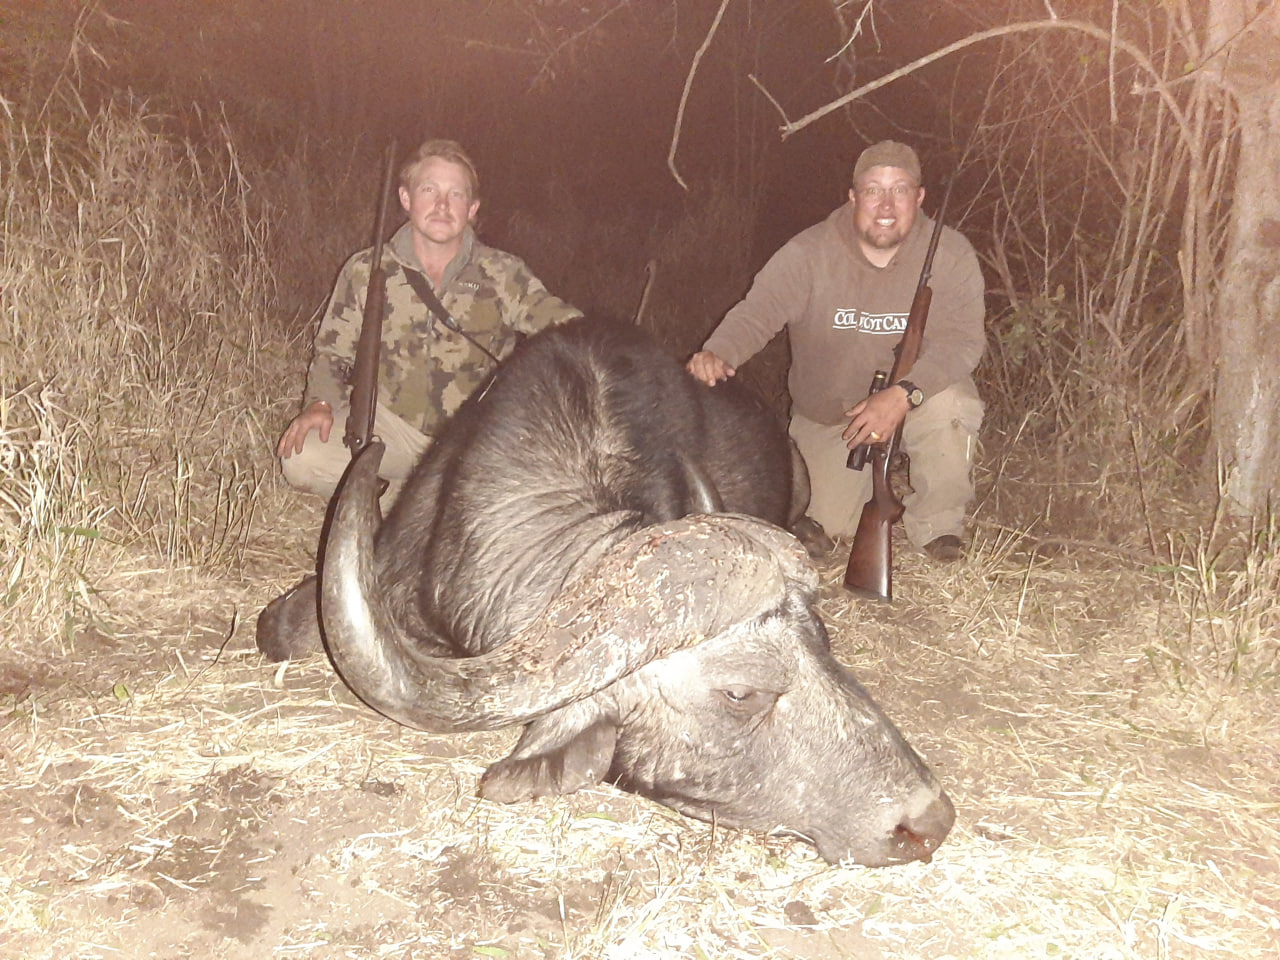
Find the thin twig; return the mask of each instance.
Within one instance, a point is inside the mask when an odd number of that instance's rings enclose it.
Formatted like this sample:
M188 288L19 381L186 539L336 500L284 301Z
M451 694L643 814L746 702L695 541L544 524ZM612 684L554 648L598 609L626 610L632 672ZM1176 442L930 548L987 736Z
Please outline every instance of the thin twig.
M1023 33L1060 29L1076 31L1108 43L1113 42L1153 78L1151 89L1166 102L1186 137L1192 139L1188 124L1179 104L1169 91L1166 84L1145 53L1129 42L1113 37L1110 32L1085 21L1055 19L1021 22L981 31L954 42L860 87L830 102L795 121L780 128L781 135L785 139L816 121L871 92L909 75L930 64L968 47L991 39Z
M722 0L712 24L693 58L681 93L668 156L668 166L674 178L682 189L688 190L688 185L681 176L675 164L675 158L682 128L685 109L695 76L702 59L709 47L731 0Z
M751 72L748 76L751 81L777 111L785 123L787 119L785 110L780 103L761 82L755 74Z

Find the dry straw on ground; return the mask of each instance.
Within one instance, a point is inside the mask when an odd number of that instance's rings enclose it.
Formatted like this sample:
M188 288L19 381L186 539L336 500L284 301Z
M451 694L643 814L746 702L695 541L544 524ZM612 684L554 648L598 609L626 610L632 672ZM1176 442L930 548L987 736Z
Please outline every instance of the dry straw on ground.
M1181 689L1169 669L1163 593L1150 573L1109 564L1021 556L980 539L975 557L943 571L905 552L893 606L853 604L837 585L840 557L824 570L823 608L837 649L928 757L956 801L960 822L934 862L884 870L826 866L800 841L718 830L606 788L509 808L481 802L472 795L480 770L511 746L509 733L439 738L399 729L356 704L320 657L278 669L253 651L249 616L273 587L151 566L118 566L107 584L118 632L84 636L44 676L7 673L3 746L8 832L0 857L7 948L25 956L590 957L1267 957L1280 941L1280 877L1274 688L1244 689L1181 659ZM273 507L292 497L272 491Z

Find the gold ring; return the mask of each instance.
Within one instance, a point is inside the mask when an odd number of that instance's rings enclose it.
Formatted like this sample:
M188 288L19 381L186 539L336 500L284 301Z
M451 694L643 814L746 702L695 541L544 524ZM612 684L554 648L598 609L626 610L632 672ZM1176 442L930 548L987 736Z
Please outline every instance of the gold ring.
M872 441L879 441L880 437L879 433L872 431L869 436Z

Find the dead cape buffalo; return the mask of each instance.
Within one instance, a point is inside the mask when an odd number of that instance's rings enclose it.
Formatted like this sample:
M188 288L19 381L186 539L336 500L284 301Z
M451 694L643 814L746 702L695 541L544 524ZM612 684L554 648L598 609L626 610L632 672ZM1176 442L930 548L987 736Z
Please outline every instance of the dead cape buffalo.
M677 361L637 328L581 320L537 334L523 343L443 429L381 525L376 504L380 445L373 444L353 462L337 496L323 549L319 604L326 648L343 681L370 707L401 723L437 733L527 725L513 753L488 768L479 787L484 797L509 803L607 780L700 819L743 828L795 833L811 840L825 859L877 866L929 858L952 826L955 811L928 768L853 676L834 659L813 599L818 577L800 544L781 527L793 506L791 446L777 418L733 383L709 389L689 376ZM305 582L264 609L258 624L258 647L277 660L295 653L317 638L315 581Z

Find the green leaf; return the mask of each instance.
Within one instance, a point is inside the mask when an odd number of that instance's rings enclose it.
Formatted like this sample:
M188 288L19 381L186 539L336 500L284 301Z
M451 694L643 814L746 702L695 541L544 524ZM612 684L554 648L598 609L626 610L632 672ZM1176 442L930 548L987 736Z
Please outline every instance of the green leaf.
M56 528L58 533L67 534L88 539L97 539L101 537L101 532L96 528L60 526Z

